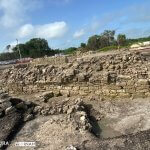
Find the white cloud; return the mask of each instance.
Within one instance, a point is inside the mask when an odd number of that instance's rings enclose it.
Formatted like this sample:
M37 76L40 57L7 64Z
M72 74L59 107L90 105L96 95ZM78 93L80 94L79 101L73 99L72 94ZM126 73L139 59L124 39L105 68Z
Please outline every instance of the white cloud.
M34 30L34 29L33 25L29 24L26 24L22 26L19 30L17 34L19 38L23 38L28 37L33 34Z
M0 0L0 10L1 10L3 14L0 18L0 24L5 27L13 27L17 25L18 23L22 22L22 17L23 17L22 15L24 11L24 8L21 2L19 1L21 0Z
M63 36L64 36L64 35L66 32L68 28L66 23L63 21L61 22L56 22L52 23L39 26L37 26L35 30L36 30L36 36L45 38L50 39L59 38Z
M56 22L42 25L34 26L31 24L26 24L21 27L17 33L17 36L21 38L26 38L31 36L34 37L38 37L42 38L51 39L59 38L64 36L68 29L68 27L66 23L67 22L61 21L63 22Z
M31 0L33 1L29 0L0 0L0 24L2 27L9 28L13 28L17 26L18 26L26 21L29 16L27 18L27 12L32 11L39 8L42 5L40 0L39 2L36 0Z
M73 36L75 38L81 38L84 34L85 36L85 30L83 29L80 30L75 32Z

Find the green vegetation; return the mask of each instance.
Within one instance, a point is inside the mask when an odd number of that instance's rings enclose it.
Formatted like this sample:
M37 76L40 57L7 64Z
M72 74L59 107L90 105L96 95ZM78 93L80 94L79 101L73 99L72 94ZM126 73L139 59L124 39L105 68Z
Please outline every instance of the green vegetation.
M119 34L117 38L117 42L119 47L121 46L125 46L127 41L126 36L125 34Z
M75 47L71 47L63 51L62 52L67 55L70 54L74 54L76 52L77 48Z
M128 48L133 44L141 42L150 41L150 37L139 38L135 39L127 39L125 34L118 34L116 40L115 37L115 32L114 30L110 31L112 30L105 30L102 34L98 35L96 35L89 37L87 44L87 45L84 46L84 48L80 47L79 50L83 52L91 50L98 51L104 51L115 50L123 48Z
M42 57L46 55L48 56L52 56L52 55L56 54L56 51L52 50L48 45L48 43L45 39L36 38L32 39L24 44L21 44L17 45L14 49L13 47L13 52L17 52L19 47L22 57L30 57L35 58Z
M127 45L130 45L142 42L150 41L150 36L141 38L133 39L127 39Z
M88 43L82 43L81 42L80 47L76 48L77 47L71 47L64 50L55 49L55 50L50 48L47 41L44 39L38 38L34 38L30 40L24 44L19 44L15 47L13 48L13 52L9 53L9 52L0 54L0 61L8 60L19 59L20 58L19 53L19 49L22 57L23 58L29 57L34 58L38 58L46 56L52 56L56 54L62 53L66 55L75 54L77 50L82 52L93 51L103 51L116 50L122 48L128 48L133 44L141 42L150 41L150 36L148 37L133 39L127 39L125 34L121 34L117 35L117 38L115 38L115 30L105 30L104 32L99 35L94 35L90 37L89 38L87 42ZM7 47L6 45L6 49L9 50L11 46L9 44Z
M117 50L118 48L118 46L107 46L109 47L105 47L98 50L99 52L104 51L102 52L113 50Z
M0 55L0 59L1 61L8 60L18 59L20 58L19 53L19 49L22 57L23 58L29 57L33 58L37 58L42 57L46 55L48 56L52 56L61 52L60 50L53 50L48 46L48 42L44 39L38 38L34 38L24 44L19 44L11 50L14 52L10 53L1 53ZM10 47L9 44L6 48L7 49L11 48Z
M0 56L0 61L4 61L9 60L18 59L19 57L19 53L14 52L12 53L6 52L8 53L1 53Z
M98 50L98 49L110 46L115 45L115 41L114 34L115 36L115 31L105 30L101 35L97 35L91 36L88 40L87 45L87 49L92 50Z

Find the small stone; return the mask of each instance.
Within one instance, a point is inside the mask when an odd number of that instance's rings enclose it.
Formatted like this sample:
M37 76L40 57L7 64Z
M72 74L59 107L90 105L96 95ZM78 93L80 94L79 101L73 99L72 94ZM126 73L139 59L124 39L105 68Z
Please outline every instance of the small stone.
M33 114L28 114L24 119L25 122L29 121L33 119Z
M62 108L58 108L58 112L61 113L62 112Z
M67 149L64 150L77 150L77 148L71 145L65 148Z
M78 77L78 82L81 82L85 80L85 76L82 72L82 74L79 74Z
M48 111L45 109L44 108L41 112L41 113L43 116L47 116L49 111Z
M33 111L33 113L37 114L41 112L42 107L40 106L36 106Z
M67 114L71 114L74 110L74 107L72 107L67 110Z
M49 101L47 100L51 98L54 97L54 94L51 90L50 92L45 92L40 96L46 104L47 101Z
M55 109L53 107L48 113L48 114L53 115L55 114Z
M63 113L67 113L67 111L69 107L68 106L64 106L63 109Z
M5 111L5 114L7 114L16 110L13 106L8 107Z
M86 121L86 117L85 116L81 116L80 119L80 121L85 122Z

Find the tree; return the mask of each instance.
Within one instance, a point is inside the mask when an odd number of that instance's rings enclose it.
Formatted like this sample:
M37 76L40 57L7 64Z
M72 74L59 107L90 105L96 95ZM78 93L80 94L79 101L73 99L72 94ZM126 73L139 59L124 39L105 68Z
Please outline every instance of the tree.
M55 51L50 48L49 49L48 42L44 39L38 38L34 38L24 44L20 44L13 48L14 53L15 52L18 52L18 46L21 52L23 58L24 57L30 57L35 58L42 57L46 55L49 56L53 55L57 53L59 53L59 51Z
M115 40L114 35L115 37L115 30L106 30L100 35L104 38L107 39L107 45L105 46L109 46L113 45L113 44Z
M6 48L6 49L9 53L9 49L11 48L11 45L7 45Z
M0 61L12 60L17 59L19 58L19 54L15 52L11 53L9 52L5 52L7 53L1 53L0 56Z
M126 40L126 35L124 34L119 34L117 37L117 39L118 47L123 46L125 46L127 39Z
M87 45L88 49L92 50L96 50L102 48L114 45L115 43L116 45L115 37L114 39L115 34L115 30L105 30L101 35L97 35L91 36L88 40L88 41Z
M95 50L99 49L99 40L100 36L96 35L92 36L88 39L87 48L90 50Z
M86 48L86 44L85 43L81 43L80 47L82 48Z

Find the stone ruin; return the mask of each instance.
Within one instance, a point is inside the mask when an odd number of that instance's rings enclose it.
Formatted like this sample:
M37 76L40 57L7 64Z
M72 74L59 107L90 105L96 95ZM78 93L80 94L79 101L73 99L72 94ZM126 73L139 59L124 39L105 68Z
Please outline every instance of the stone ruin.
M98 150L103 149L118 150L135 149L140 150L149 149L150 145L149 110L150 102L149 98L150 94L150 57L149 53L124 51L117 53L105 55L89 56L80 57L76 58L74 57L68 61L59 59L57 63L48 64L53 62L54 58L48 62L40 62L38 59L38 63L15 65L9 69L0 70L0 126L1 131L0 136L0 141L9 141L11 145L0 146L1 149L16 150L20 150L20 147L13 147L17 141L36 141L36 149L52 150L56 150L60 149L65 150ZM110 128L104 129L109 131L109 136L102 137L103 127L106 123L100 123L106 118L113 119L106 124L114 128L118 132L112 135ZM138 98L142 98L138 101L136 99Z
M65 94L70 96L77 95L86 96L91 94L97 95L103 97L121 97L125 98L134 97L146 97L150 95L150 73L149 56L143 54L138 52L130 52L126 53L122 53L111 55L92 57L79 58L75 59L72 63L67 63L63 66L45 65L37 65L33 66L28 64L15 66L12 68L4 70L1 74L0 79L1 84L0 85L1 90L4 90L10 93L36 93L42 91L51 91L57 94Z

